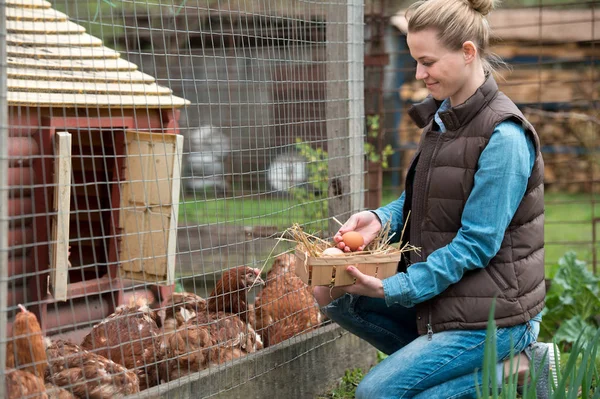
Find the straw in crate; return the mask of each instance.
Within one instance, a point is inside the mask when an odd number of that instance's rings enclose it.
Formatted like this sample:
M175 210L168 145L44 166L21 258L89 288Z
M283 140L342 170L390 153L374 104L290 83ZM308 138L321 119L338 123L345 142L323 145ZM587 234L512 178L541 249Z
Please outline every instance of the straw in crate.
M343 253L336 255L323 255L323 251L335 245L305 232L296 223L288 230L296 243L295 254L298 261L295 270L297 275L307 284L311 286L319 285L332 287L353 284L355 279L346 272L347 266L353 265L364 274L382 279L392 276L396 273L398 263L403 253L418 249L406 243L401 249L388 244L391 238L389 234L389 224L383 227L376 238L362 251Z

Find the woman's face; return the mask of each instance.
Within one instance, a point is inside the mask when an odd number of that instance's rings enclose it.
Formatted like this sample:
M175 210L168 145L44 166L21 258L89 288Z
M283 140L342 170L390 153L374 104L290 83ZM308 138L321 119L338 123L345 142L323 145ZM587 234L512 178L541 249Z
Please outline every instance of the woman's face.
M452 105L457 105L465 101L467 97L462 99L462 91L465 87L469 77L469 70L465 55L463 50L455 51L449 50L441 44L437 37L437 30L432 29L429 29L417 32L409 32L407 35L407 43L409 47L411 56L417 61L416 79L423 80L432 96L437 100L443 100L450 97ZM463 100L458 103L455 100Z

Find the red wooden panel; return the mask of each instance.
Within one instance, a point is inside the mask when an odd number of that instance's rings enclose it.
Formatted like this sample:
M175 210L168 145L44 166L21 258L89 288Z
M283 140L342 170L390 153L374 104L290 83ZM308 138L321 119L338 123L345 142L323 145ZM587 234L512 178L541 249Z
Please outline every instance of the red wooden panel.
M36 108L20 107L9 107L8 112L9 120L8 127L9 125L8 131L9 137L24 137L36 135L40 127L40 123L38 111Z
M14 227L8 229L8 247L15 247L30 244L33 242L34 233L32 227Z
M40 151L37 142L31 137L8 137L8 146L9 166L21 166L28 165L32 162L32 158L39 155Z
M21 256L15 257L9 256L8 263L8 274L9 278L15 276L22 275L26 273L32 273L36 271L35 264L32 255L33 251L29 251L29 253L25 256Z
M31 197L18 197L14 198L8 198L8 217L14 217L27 215L31 215L33 210L33 203Z
M35 174L32 168L28 167L8 167L8 186L12 186L16 188L31 186L34 184L34 178Z

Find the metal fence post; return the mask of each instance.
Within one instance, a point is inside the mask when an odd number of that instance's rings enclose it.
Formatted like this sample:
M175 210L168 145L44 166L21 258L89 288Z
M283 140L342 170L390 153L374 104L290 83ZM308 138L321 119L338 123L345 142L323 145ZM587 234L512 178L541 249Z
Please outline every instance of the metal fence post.
M329 164L329 215L345 220L353 213L363 208L364 199L364 161L363 157L364 147L364 9L363 0L344 0L345 7L331 3L328 9L326 38L327 70L327 129ZM340 227L333 221L329 222L329 232L331 236Z
M7 185L8 152L7 146L8 142L8 119L7 96L7 64L6 41L6 0L0 0L0 371L0 398L6 397L5 390L5 375L7 324L7 289L8 267L8 248L7 234L8 222L7 217L8 213L7 209L8 197Z

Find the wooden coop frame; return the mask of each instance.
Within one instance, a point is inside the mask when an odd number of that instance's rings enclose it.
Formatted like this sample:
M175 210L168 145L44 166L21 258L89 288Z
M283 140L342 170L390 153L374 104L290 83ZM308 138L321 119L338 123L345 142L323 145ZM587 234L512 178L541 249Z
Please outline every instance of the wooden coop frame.
M85 33L85 29L69 21L66 15L54 10L46 0L7 0L8 97L10 174L9 217L9 279L16 285L23 280L22 288L9 293L9 307L25 302L37 315L45 332L48 326L48 304L97 295L102 305L99 311L85 316L93 319L105 317L126 300L124 291L138 282L149 283L159 299L174 287L176 236L183 142L178 123L180 108L190 102L174 95L170 89L157 85L154 78L137 70L137 66L121 58L119 53L102 45L100 40Z

